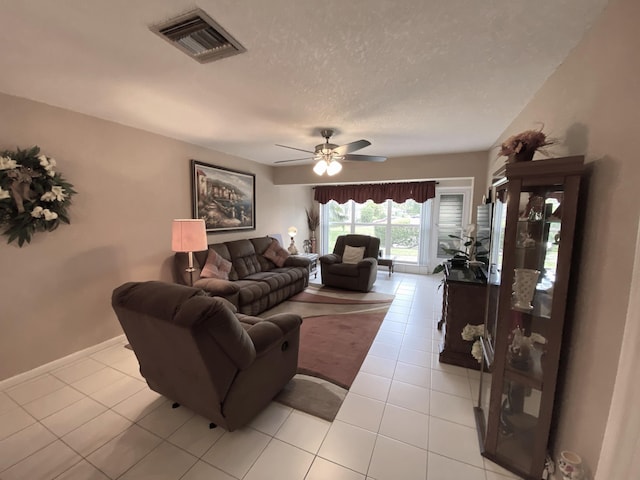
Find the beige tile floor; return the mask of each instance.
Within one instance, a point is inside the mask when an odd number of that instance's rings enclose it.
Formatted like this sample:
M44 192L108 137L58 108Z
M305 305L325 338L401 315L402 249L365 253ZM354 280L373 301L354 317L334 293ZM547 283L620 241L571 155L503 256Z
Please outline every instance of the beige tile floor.
M137 363L123 336L100 349L21 382L11 379L0 383L0 480L101 480L108 479L227 480L506 480L516 477L480 456L473 417L472 399L480 380L476 371L440 364L436 353L440 333L434 328L441 308L437 278L396 272L390 277L381 270L374 290L396 294L395 298L366 359L334 422L330 423L274 402L245 428L231 433L219 428L210 430L207 421L184 408L172 409L170 401L149 390L137 371Z

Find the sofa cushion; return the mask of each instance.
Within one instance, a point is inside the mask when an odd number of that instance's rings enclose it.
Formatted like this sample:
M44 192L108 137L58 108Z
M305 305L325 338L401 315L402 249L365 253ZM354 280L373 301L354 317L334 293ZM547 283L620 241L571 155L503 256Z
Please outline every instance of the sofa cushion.
M239 295L239 302L241 306L252 304L263 297L268 296L271 290L268 283L254 280L244 280L244 279L236 282L240 288Z
M233 282L215 278L201 278L194 282L193 286L204 290L214 296L221 296L230 295L236 293L241 289Z
M228 280L232 265L230 261L227 260L217 253L212 249L209 250L206 262L201 272L200 276L203 278L211 278Z
M327 265L328 273L341 276L348 277L359 277L360 274L359 269L355 264L341 263Z
M270 291L274 291L284 287L292 282L291 276L286 273L265 272L261 272L245 277L245 280L251 280L264 282L269 285Z
M233 269L237 275L237 279L242 279L249 275L262 271L262 267L258 259L253 243L247 239L226 242L226 245L229 251L232 261ZM233 279L231 275L229 279Z
M279 268L275 268L270 272L281 274L286 276L290 279L289 283L293 283L301 279L308 278L309 272L309 268L307 264L303 266L296 266Z
M359 247L355 247L347 245L346 244L342 258L343 263L348 264L356 264L361 261L364 257L365 247L363 246Z
M274 239L271 243L267 248L263 254L264 257L270 260L278 267L282 267L289 256L290 255L288 251L280 246L280 244Z

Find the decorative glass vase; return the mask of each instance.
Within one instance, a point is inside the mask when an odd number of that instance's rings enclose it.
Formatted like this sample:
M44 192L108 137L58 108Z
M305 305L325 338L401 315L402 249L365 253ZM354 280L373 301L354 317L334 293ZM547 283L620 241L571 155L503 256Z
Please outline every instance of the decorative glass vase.
M513 287L513 297L514 301L513 306L518 309L523 310L532 310L533 308L532 302L539 276L541 272L539 270L529 269L514 269L515 273Z

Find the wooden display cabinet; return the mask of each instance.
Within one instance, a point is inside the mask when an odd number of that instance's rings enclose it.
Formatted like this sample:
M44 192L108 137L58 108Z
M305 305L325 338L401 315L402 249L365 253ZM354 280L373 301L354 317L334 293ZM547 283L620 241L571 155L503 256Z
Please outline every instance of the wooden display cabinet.
M482 376L475 414L482 454L493 461L526 479L535 480L542 478L548 446L559 364L561 360L562 333L567 323L566 311L580 182L583 171L583 157L567 157L553 159L507 164L505 178L494 185L495 201L491 251L487 285L487 306L485 318L485 335L482 339L483 353L483 367L491 372Z
M444 272L442 316L437 328L444 330L440 346L439 361L445 363L473 369L480 369L480 363L470 354L473 342L464 340L461 335L463 329L467 324L474 325L480 325L484 323L486 279L483 267L477 266L454 268L447 261Z

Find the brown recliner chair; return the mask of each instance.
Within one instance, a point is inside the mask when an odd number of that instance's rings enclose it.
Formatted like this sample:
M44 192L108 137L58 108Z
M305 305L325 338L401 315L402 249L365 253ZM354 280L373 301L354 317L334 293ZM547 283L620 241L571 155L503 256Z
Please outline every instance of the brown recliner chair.
M230 431L243 426L265 407L296 373L298 354L301 317L293 314L281 314L265 319L235 313L235 306L220 297L209 297L203 290L180 285L151 281L138 283L130 282L115 289L112 298L112 305L140 365L140 371L151 389L199 414Z
M377 275L377 261L380 243L380 238L359 234L340 235L336 241L333 253L319 257L323 285L366 292L371 291ZM365 247L364 258L357 263L343 263L343 257L346 246L359 247Z

